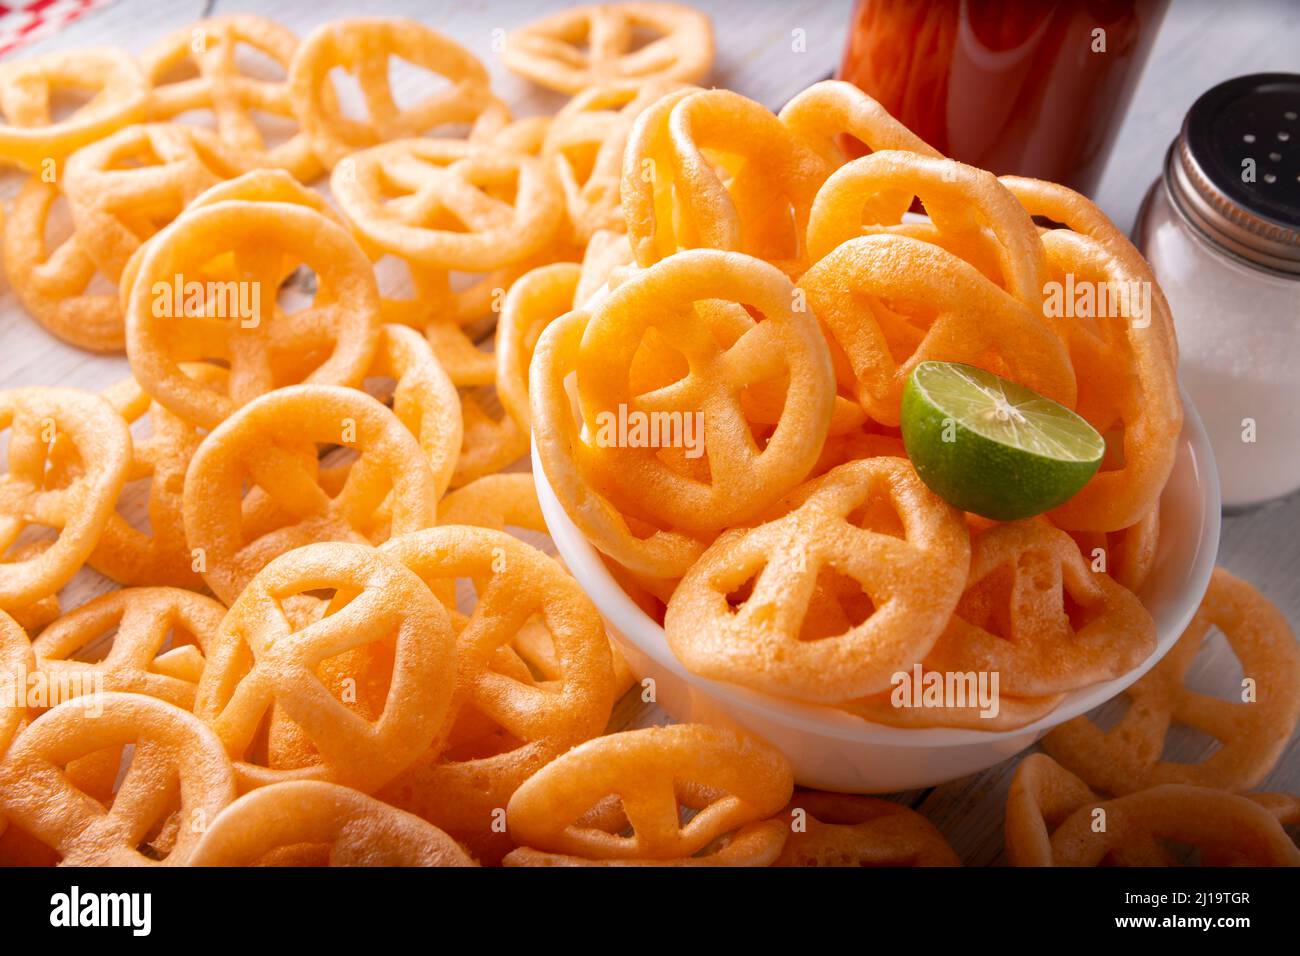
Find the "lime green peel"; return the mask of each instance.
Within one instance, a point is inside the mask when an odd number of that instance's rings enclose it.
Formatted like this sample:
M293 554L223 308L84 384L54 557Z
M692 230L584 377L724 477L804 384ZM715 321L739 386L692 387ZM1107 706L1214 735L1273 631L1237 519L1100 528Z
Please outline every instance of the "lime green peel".
M906 381L900 418L904 442L915 469L927 486L956 507L992 519L1006 521L1030 517L1060 505L1078 492L1099 469L1105 450L1104 438L1084 419L1062 405L1023 386L979 368L957 363L930 361L919 363Z

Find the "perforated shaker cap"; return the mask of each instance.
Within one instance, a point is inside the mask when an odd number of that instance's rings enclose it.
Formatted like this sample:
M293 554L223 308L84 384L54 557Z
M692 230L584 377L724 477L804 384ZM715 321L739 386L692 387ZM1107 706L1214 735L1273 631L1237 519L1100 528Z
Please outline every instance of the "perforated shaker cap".
M1166 163L1166 182L1177 206L1209 239L1251 264L1300 276L1300 74L1266 73L1238 77L1217 85L1198 98L1186 116L1179 136L1171 148Z

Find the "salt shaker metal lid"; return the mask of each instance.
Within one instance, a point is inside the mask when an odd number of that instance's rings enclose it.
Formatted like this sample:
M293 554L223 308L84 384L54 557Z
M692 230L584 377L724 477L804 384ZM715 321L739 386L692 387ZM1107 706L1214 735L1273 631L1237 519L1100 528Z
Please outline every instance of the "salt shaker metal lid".
M1169 150L1165 166L1165 181L1177 209L1208 239L1254 267L1300 276L1300 74L1263 73L1238 77L1215 86L1198 98L1186 115L1180 134Z

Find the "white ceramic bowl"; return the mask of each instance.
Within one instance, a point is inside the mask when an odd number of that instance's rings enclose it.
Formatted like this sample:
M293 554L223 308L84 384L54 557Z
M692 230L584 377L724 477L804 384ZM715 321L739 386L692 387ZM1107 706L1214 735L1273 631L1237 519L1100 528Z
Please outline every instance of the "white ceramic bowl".
M1104 703L1133 683L1169 650L1190 621L1208 585L1218 547L1220 527L1220 491L1213 454L1199 416L1184 393L1184 421L1174 468L1160 503L1160 540L1155 564L1141 596L1157 625L1157 648L1147 660L1124 676L1071 693L1050 715L1017 730L907 729L874 724L831 708L788 701L725 682L702 678L687 671L669 648L663 628L641 610L617 584L596 551L564 512L548 483L534 447L533 473L543 514L560 556L597 606L636 674L654 679L657 703L676 720L744 727L779 748L792 763L797 781L805 786L844 792L887 792L929 786L983 770L1027 748L1052 727Z

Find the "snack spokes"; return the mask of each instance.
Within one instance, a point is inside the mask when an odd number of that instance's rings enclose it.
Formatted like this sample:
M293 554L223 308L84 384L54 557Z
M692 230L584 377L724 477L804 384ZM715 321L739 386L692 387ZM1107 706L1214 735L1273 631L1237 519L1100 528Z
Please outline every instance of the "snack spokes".
M1141 258L1093 207L1060 187L1009 180L948 160L901 134L866 96L842 84L810 89L778 118L739 96L683 88L669 92L640 114L624 156L624 211L639 270L617 273L607 296L552 323L540 337L530 374L537 457L565 514L614 567L622 587L665 628L667 644L690 673L785 699L836 707L867 721L908 728L949 727L1010 731L1046 717L1067 695L1134 669L1150 653L1151 616L1134 593L1145 566L1122 561L1125 536L1154 554L1160 491L1169 475L1182 412L1164 390L1172 370L1170 315L1154 307L1145 337L1128 314L1099 315L1083 331L1065 327L1043 303L1049 277L1077 269L1083 281L1102 282L1122 271L1150 279ZM899 675L981 658L966 652L976 630L997 644L1045 639L1049 629L1089 666L1047 678L1048 656L1023 650L1006 658L1011 687L1051 687L1008 696L995 722L982 722L966 702L946 699L934 710L904 709L887 698ZM610 409L704 411L704 453L696 459L673 447L602 447L597 418ZM1003 571L962 595L973 545L1005 525L1007 536L1058 569L1035 580L1045 612L1033 614ZM715 154L725 130L739 122L762 132L744 138L734 157ZM851 161L830 146L841 133L883 148ZM1053 210L1067 227L1040 233L1030 214ZM739 478L726 452L748 448L750 465ZM927 204L928 223L903 218L918 196ZM755 301L779 287L789 310ZM735 274L745 274L750 290L725 288ZM779 334L812 328L816 342ZM886 473L894 491L872 491ZM792 424L800 453L789 454ZM1123 488L1125 471L1142 483Z
M565 12L507 40L505 65L575 96L558 114L514 119L469 50L419 22L371 18L325 23L303 40L257 16L210 19L163 39L136 68L124 53L0 68L0 93L32 83L31 114L3 105L11 161L30 168L38 152L61 158L59 180L24 184L5 230L5 267L24 306L52 333L93 351L126 351L133 377L98 395L47 386L0 392L7 472L0 481L0 681L29 673L59 684L42 701L0 699L0 860L192 864L687 866L953 862L954 854L918 814L876 801L792 792L793 782L855 792L900 789L983 769L1151 663L1171 625L1157 595L1177 567L1158 546L1187 538L1180 512L1157 512L1180 424L1167 311L1155 295L1148 333L1105 318L1074 328L1051 317L1038 298L1049 279L1141 280L1146 266L1087 201L1048 184L1002 179L942 157L851 85L816 83L777 114L735 92L705 87L713 36L706 17L668 4L637 3ZM926 485L906 439L905 382L931 363L961 363L1045 395L1122 449L1072 499L1034 520L992 521L965 512ZM894 700L899 674L922 680L1001 672L993 721L968 701L913 707ZM91 73L103 99L63 124L43 121L45 89ZM1291 710L1269 706L1265 745L1249 748L1251 779L1275 752ZM422 100L386 69L394 57L442 78ZM234 48L252 46L286 69L283 82L248 76ZM34 240L66 199L74 233L54 250ZM83 564L123 586L76 607ZM680 724L619 733L650 702ZM365 104L342 104L337 71L354 74ZM629 606L651 632L619 646ZM840 146L847 135L874 151L851 162ZM533 437L536 476L514 471ZM932 221L902 220L917 197ZM265 114L293 128L279 146ZM1069 227L1040 234L1040 214ZM550 531L562 561L536 541Z

